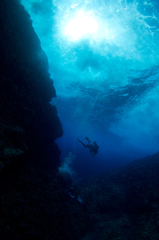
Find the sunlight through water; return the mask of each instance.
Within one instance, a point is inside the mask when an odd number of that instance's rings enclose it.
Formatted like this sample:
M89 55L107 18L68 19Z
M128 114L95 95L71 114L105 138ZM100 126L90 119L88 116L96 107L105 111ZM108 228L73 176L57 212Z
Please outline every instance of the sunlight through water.
M106 161L118 158L119 155L126 158L132 159L144 156L159 151L159 95L158 97L159 88L159 2L151 0L147 1L135 0L104 0L100 1L96 0L50 0L46 1L42 0L21 0L27 10L31 16L33 22L33 26L41 42L42 47L48 57L50 74L56 88L57 98L52 100L52 104L56 105L64 130L65 136L59 142L64 149L71 147L70 151L77 156L74 151L78 151L77 135L81 139L87 136L97 141L100 147L101 160ZM66 148L66 142L69 142Z
M76 17L70 20L65 29L65 34L73 40L77 40L86 35L91 34L91 35L96 33L98 28L98 24L97 23L90 14L91 13L86 13L82 10L78 12Z

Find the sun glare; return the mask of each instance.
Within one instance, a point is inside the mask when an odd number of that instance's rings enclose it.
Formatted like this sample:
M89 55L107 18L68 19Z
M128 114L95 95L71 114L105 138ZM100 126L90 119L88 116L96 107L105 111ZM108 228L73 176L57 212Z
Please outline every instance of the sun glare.
M85 13L82 11L80 11L74 19L70 20L67 25L65 29L65 34L70 38L73 40L77 40L87 35L94 34L97 32L98 26L98 25L95 19L89 14Z

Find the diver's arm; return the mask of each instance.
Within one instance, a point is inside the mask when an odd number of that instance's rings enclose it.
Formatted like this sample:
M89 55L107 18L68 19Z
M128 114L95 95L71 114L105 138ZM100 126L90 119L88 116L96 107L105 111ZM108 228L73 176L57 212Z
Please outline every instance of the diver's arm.
M90 145L91 142L88 137L85 137L85 138L88 142Z
M86 145L81 141L77 138L78 141L86 148L87 148L87 145Z

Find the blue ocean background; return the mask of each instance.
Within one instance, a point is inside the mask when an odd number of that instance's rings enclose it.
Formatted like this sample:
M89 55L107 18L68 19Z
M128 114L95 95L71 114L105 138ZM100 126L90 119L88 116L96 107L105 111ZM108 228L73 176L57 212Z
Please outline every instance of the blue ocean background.
M91 0L84 1L80 0L49 0L45 1L25 0L20 0L31 17L33 26L41 42L42 47L48 57L49 65L49 71L54 82L57 96L49 103L56 105L60 119L62 123L64 132L63 136L56 141L61 149L61 162L68 158L71 151L73 157L69 167L78 177L83 177L92 176L115 169L137 159L156 153L159 149L159 45L159 3L155 1L111 0L105 0L101 1ZM92 141L96 141L99 146L99 153L94 157L90 154L88 149L83 147L77 140L77 138L86 143L86 136ZM46 57L39 53L39 58Z

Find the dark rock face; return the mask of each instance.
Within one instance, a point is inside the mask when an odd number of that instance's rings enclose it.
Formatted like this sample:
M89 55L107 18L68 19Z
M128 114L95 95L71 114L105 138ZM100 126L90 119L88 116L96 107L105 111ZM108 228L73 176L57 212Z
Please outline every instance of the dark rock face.
M103 240L107 239L112 240L119 240L117 239L126 240L150 240L159 239L159 153L156 154L130 163L130 164L108 174L103 175L88 181L83 186L80 193L82 198L85 203L90 225L90 232L86 235L87 239L93 240L98 239Z
M49 104L50 99L56 96L55 90L53 86L53 82L50 78L48 71L48 64L46 54L41 50L40 42L32 27L29 15L24 11L23 7L14 0L11 4L10 1L5 0L0 2L0 21L1 25L0 42L0 126L0 168L1 168L10 162L23 154L36 152L46 152L49 148L49 144L54 150L58 151L58 149L55 145L54 140L62 136L63 132L55 107Z
M65 197L66 185L56 169L59 164L60 151L57 145L54 141L63 134L62 126L58 117L56 108L48 103L56 95L53 83L48 72L48 64L46 55L41 48L39 39L35 33L29 16L17 0L4 0L0 2L0 104L0 240L27 239L70 239L74 240L79 238L84 230L85 222L82 205ZM74 209L72 211L72 205L74 205Z

